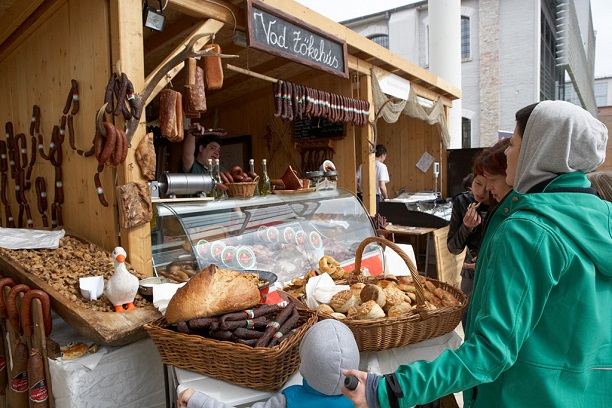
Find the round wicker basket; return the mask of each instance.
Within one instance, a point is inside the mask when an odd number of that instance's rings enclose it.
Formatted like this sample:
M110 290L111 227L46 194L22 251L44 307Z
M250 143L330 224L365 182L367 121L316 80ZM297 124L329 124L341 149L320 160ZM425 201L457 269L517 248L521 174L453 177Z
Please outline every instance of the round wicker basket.
M228 188L228 193L229 197L237 198L244 197L251 197L254 195L255 189L258 183L254 181L254 182L227 183L225 184Z
M460 302L457 306L445 306L431 311L426 305L422 280L413 262L397 245L390 241L379 237L370 237L361 242L356 252L355 269L348 277L347 281L350 285L356 282L375 283L379 280L384 279L384 276L365 276L360 272L361 258L365 247L369 244L375 242L388 246L397 253L407 265L411 273L416 291L416 313L394 317L385 317L377 319L345 319L341 320L352 330L360 352L373 351L379 351L409 345L446 334L454 330L461 321L462 316L468 302L467 296L457 288L440 281L429 278L425 279L437 287L446 290ZM318 313L319 319L331 318L330 315Z

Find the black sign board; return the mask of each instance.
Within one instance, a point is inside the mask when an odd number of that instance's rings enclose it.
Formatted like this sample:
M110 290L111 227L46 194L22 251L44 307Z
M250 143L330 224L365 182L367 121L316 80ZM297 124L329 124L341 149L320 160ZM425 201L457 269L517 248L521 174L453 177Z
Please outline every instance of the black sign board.
M294 119L294 132L293 139L297 141L301 141L317 139L340 139L344 138L344 127L342 122L331 122L323 118L314 117L311 119Z
M346 42L323 31L298 20L290 15L256 0L247 0L247 6L248 46L318 69L337 75L344 78L348 78L347 49Z

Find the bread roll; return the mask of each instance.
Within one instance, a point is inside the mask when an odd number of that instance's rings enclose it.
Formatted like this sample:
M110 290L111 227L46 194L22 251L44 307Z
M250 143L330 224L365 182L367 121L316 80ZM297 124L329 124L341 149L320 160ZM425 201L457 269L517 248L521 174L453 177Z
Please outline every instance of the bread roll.
M385 294L386 298L386 303L383 307L384 310L388 312L389 309L396 305L403 303L411 303L410 298L402 291L394 287L389 287L384 289Z
M335 312L334 311L329 305L325 304L321 304L316 308L316 312L319 313L324 314L328 314L330 315Z
M336 312L345 313L352 307L358 305L359 301L352 293L348 288L347 290L343 290L333 295L330 301L330 305Z
M350 286L350 289L354 296L360 299L360 294L361 290L365 287L365 283L359 282Z
M415 306L411 306L410 304L406 303L400 303L395 305L388 310L387 314L389 318L398 317L408 314L412 313L416 308Z
M183 287L179 288L168 304L165 315L166 321L170 324L195 318L212 316L246 309L256 306L260 300L260 293L255 283L238 272L222 269L218 269L214 264L201 271L188 281Z
M62 360L73 360L78 358L86 354L88 350L88 346L82 342L72 342L65 346L60 348L62 355Z
M396 282L395 282L391 280L386 280L386 279L384 280L379 280L381 281L377 282L377 285L384 289L385 289L392 286L397 286Z
M385 313L378 303L372 300L371 300L352 308L348 311L347 317L355 319L374 319L386 317Z
M386 300L386 296L384 290L380 286L373 284L368 284L360 291L360 297L362 304L373 299L380 307L384 307Z

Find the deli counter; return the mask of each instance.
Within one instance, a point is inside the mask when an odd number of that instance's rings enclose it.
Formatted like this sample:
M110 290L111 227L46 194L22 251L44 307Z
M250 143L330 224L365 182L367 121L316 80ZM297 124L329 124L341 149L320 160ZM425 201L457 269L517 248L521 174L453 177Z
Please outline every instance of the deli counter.
M335 189L304 192L286 192L248 198L230 198L201 201L174 201L154 202L154 219L152 223L152 256L155 273L163 272L173 264L191 262L198 271L213 263L220 267L240 271L254 270L269 271L277 275L279 282L286 282L318 267L321 256L328 255L339 261L346 270L352 270L357 247L364 239L376 234L370 217L359 200L347 190ZM365 249L361 263L372 275L382 273L383 251L377 244L371 244Z

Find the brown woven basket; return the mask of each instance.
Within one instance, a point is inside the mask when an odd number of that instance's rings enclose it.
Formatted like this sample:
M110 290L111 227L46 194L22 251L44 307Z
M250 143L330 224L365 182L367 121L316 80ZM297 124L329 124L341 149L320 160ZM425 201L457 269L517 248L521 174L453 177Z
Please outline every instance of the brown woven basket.
M251 197L254 195L255 189L259 181L256 180L252 182L225 183L228 188L228 193L229 197L235 198L244 197Z
M157 348L163 363L177 367L197 372L204 375L249 388L266 391L277 391L299 368L300 361L299 354L299 345L306 331L316 323L317 317L315 313L307 309L298 308L300 317L296 333L278 345L270 348L262 347L255 348L242 344L206 338L201 336L184 334L168 329L169 325L163 317L156 320L144 326Z
M454 330L460 322L468 301L467 296L456 288L443 282L428 278L434 285L449 292L459 300L460 305L429 310L425 304L423 289L416 266L411 260L396 244L383 238L377 237L368 237L360 244L356 252L355 269L347 278L349 285L356 282L373 283L385 277L379 276L365 276L360 272L361 258L365 247L372 242L377 242L387 246L397 252L407 265L413 278L414 284L416 289L417 313L391 318L369 319L365 320L347 319L341 320L352 330L360 351L379 351L408 345L446 334ZM332 318L328 315L319 314L319 319Z

